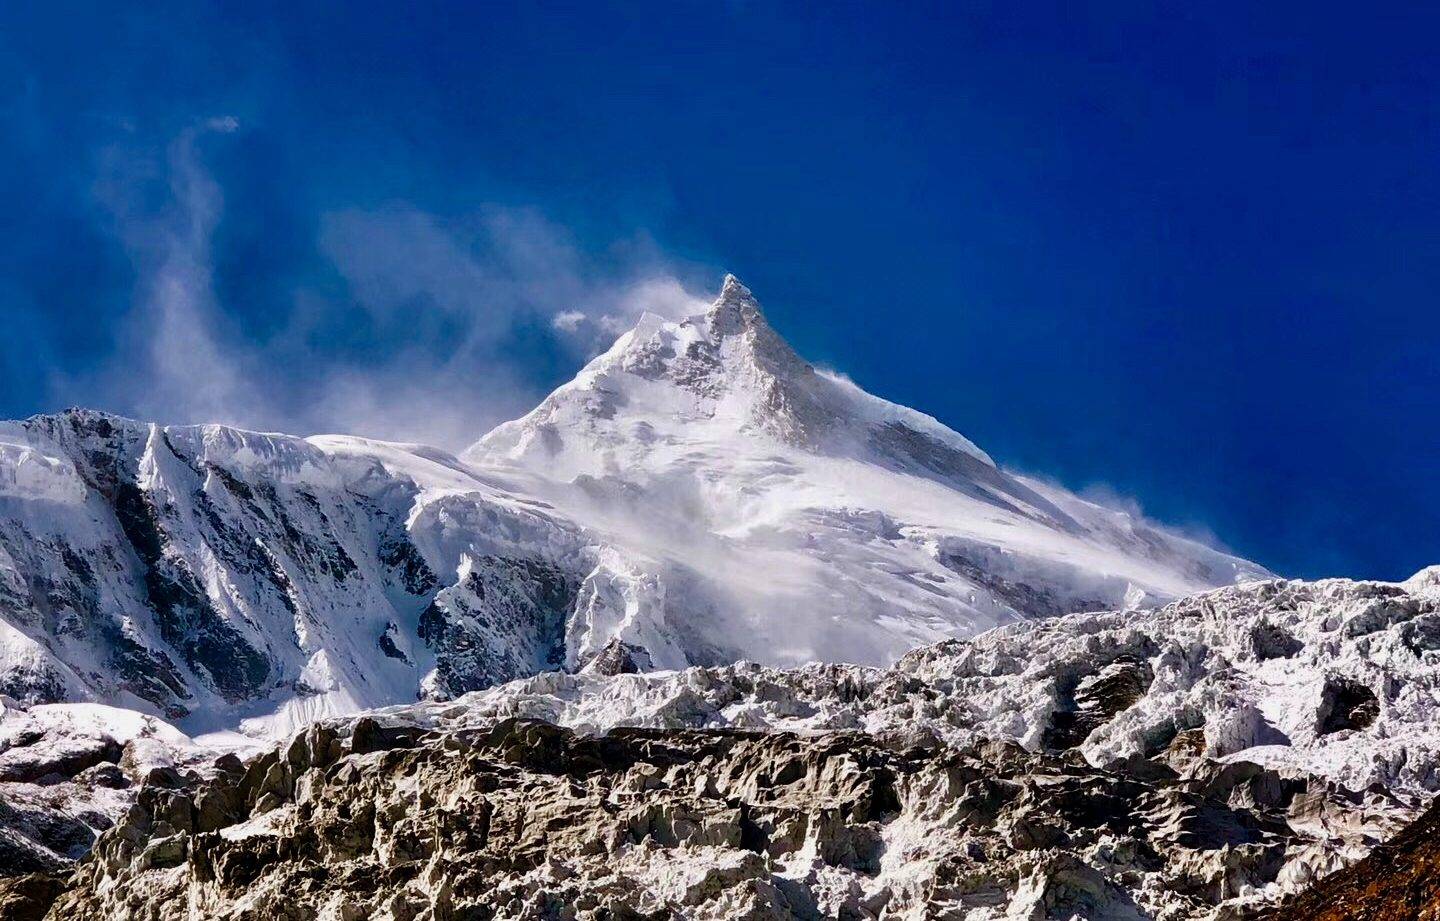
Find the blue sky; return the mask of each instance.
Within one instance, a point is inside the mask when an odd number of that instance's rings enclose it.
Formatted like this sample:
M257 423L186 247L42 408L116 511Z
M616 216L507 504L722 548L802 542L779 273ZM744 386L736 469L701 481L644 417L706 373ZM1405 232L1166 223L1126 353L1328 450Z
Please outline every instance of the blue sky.
M774 324L810 359L844 371L869 390L935 414L1011 466L1134 503L1161 520L1215 532L1228 547L1286 574L1401 577L1440 558L1440 67L1432 48L1439 13L1383 5L981 4L366 4L86 5L14 4L0 14L0 315L0 416L17 417L79 403L172 421L208 419L305 432L339 428L460 445L562 382L638 301L674 311L734 270L760 295Z

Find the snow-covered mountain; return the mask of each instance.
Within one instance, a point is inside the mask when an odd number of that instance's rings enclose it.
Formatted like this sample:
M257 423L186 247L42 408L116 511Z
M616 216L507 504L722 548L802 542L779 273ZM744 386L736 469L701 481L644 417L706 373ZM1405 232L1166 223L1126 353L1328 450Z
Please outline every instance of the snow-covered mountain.
M1133 608L1267 574L1261 568L1000 468L971 442L925 415L884 401L805 363L767 324L750 292L732 277L707 313L672 323L649 316L527 416L488 434L460 458L432 448L336 436L300 438L208 426L161 426L80 410L0 424L0 692L25 701L94 701L165 715L192 732L234 726L279 732L321 716L423 697L442 698L555 668L620 671L751 660L778 666L817 660L886 664L917 646L1025 619L1084 609Z
M589 564L590 540L574 526L439 452L340 438L310 440L237 431L217 426L161 427L82 410L0 427L5 462L0 479L0 691L23 700L91 700L163 713L196 729L233 724L242 717L273 714L280 730L318 716L429 695L443 696L556 666L560 635Z
M463 456L471 463L524 476L523 488L599 533L622 535L631 560L655 580L625 584L625 606L607 606L608 620L575 620L567 637L567 664L576 665L618 636L658 667L743 658L786 665L810 661L888 662L916 646L1026 618L1080 610L1145 606L1211 587L1268 576L1263 569L1053 487L1003 471L972 442L928 416L872 396L846 380L811 367L769 326L750 291L731 275L708 312L671 323L650 315L528 415L491 431ZM676 589L701 593L704 603L674 598Z

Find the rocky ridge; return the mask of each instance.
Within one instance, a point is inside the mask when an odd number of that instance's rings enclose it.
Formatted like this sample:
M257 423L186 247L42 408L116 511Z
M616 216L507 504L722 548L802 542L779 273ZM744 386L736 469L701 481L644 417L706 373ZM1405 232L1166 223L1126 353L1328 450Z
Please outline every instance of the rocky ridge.
M1247 896L1282 873L1289 853L1315 844L1291 825L1295 814L1320 814L1334 790L1246 762L1222 765L1175 746L1148 768L1102 771L1078 759L1026 751L1010 742L959 747L898 735L838 733L815 736L718 730L618 729L596 738L547 724L508 720L486 729L435 732L363 719L342 727L317 726L240 770L238 762L201 784L150 785L75 872L48 917L170 918L867 918L1186 918L1235 916Z
M1368 853L1417 814L1439 784L1440 569L1397 583L1271 580L1261 568L1002 468L958 432L809 365L770 327L750 291L730 276L708 312L674 321L648 316L526 417L498 428L462 455L333 435L306 439L209 426L159 426L77 409L0 427L0 918L697 918L1230 918L1272 903Z
M1186 598L1152 611L1095 612L1027 622L916 650L886 669L820 663L784 670L747 664L664 673L614 675L549 673L465 696L459 701L402 708L409 718L441 729L512 718L538 719L597 734L616 727L769 729L796 732L859 730L876 733L907 727L963 746L987 739L1012 740L1031 750L1075 750L1098 767L1149 758L1181 736L1203 734L1205 755L1217 759L1244 758L1280 769L1327 777L1356 791L1378 787L1416 797L1440 790L1440 734L1433 729L1440 706L1440 567L1431 567L1402 583L1278 580L1228 588Z

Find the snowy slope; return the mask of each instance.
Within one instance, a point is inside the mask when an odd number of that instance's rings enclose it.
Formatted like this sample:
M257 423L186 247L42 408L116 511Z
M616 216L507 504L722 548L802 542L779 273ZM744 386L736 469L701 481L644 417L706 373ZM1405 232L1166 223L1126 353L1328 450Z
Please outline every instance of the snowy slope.
M232 728L281 733L315 718L424 697L443 698L551 669L618 671L752 660L782 666L817 660L885 664L917 646L1039 616L1150 605L1194 591L1265 575L1260 568L1002 470L969 441L920 413L885 402L807 365L769 328L748 291L731 277L708 313L671 324L649 316L528 416L492 431L460 459L431 448L331 435L306 439L209 426L160 426L82 410L0 424L0 692L27 702L90 701L165 715L191 734Z
M230 726L251 715L273 721L278 732L320 716L415 698L421 688L442 696L538 671L551 665L546 636L560 632L571 598L532 598L526 587L544 580L564 587L583 544L571 525L555 521L531 500L507 494L438 452L340 438L307 440L210 426L162 428L83 410L0 427L0 443L15 462L0 475L0 691L28 701L94 700L184 719L193 731ZM491 600L494 623L481 627L465 607L470 593L492 578L511 583ZM506 560L523 560L525 580L515 579Z
M651 314L526 417L495 429L464 455L474 464L527 477L522 488L643 554L641 587L627 572L626 607L600 622L573 624L566 659L572 666L617 637L644 650L652 664L665 667L743 657L782 665L814 660L887 663L915 646L1034 616L1153 604L1199 590L1267 575L1261 568L1156 529L1146 523L1004 471L967 439L921 413L886 402L807 364L769 327L751 293L731 275L708 313L667 324ZM676 588L703 595L703 603L675 604Z

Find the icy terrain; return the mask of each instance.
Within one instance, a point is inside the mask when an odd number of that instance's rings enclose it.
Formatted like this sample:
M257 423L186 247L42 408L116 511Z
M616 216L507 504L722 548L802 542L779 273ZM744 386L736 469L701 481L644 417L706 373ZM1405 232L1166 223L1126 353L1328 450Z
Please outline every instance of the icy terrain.
M1069 611L1151 606L1194 591L1268 575L1258 567L1001 469L969 441L920 413L885 402L808 365L768 326L749 291L729 277L709 312L674 323L649 316L528 416L490 432L460 459L431 448L330 435L305 439L208 426L160 426L82 410L0 424L0 691L24 703L86 701L163 715L192 735L225 730L282 735L314 719L420 698L441 699L557 668L608 671L714 665L745 659L779 667L821 660L884 665L920 645Z
M385 918L494 917L753 919L887 918L998 921L1002 918L1185 921L1240 919L1366 854L1411 819L1440 784L1435 708L1440 696L1440 567L1401 583L1269 581L1188 597L1157 610L1077 614L1012 626L914 651L889 668L820 664L780 670L750 663L650 674L545 674L462 696L325 721L240 767L234 760L152 781L74 873L31 879L55 904L49 917Z
M985 739L1009 739L1031 750L1075 749L1098 767L1152 756L1188 732L1209 758L1252 761L1287 772L1320 776L1356 791L1378 786L1396 795L1423 798L1440 789L1440 568L1431 567L1403 583L1275 580L1191 596L1156 610L1078 614L998 628L968 641L951 641L913 651L890 669L815 664L784 671L745 662L720 668L616 676L545 674L472 694L452 703L425 704L388 711L407 721L438 728L483 724L514 717L543 720L591 734L625 726L649 728L728 728L812 732L859 730L873 733L906 731L966 746Z

